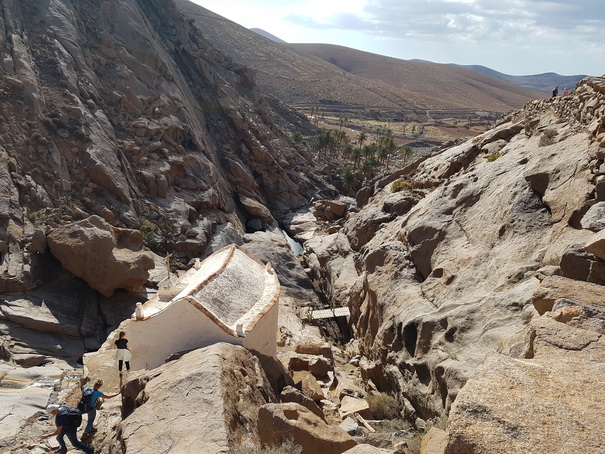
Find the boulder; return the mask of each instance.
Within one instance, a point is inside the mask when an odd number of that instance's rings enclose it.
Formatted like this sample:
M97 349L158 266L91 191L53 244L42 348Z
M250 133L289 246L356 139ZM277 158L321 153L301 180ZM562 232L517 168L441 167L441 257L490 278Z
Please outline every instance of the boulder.
M322 200L314 203L315 215L316 217L325 219L329 221L333 221L344 217L346 212L348 208L348 204L344 201L330 200Z
M281 391L280 398L283 403L294 402L299 404L307 408L313 413L323 419L325 419L323 412L314 400L307 396L297 389L292 386L287 386Z
M597 232L601 230L605 229L605 202L598 202L590 207L584 215L581 220L581 224L582 228Z
M584 250L589 253L602 260L605 260L605 229L593 235L589 240L584 246Z
M243 347L221 343L193 351L148 373L147 378L137 380L137 384L130 393L126 392L124 405L132 412L120 423L121 443L119 452L130 453L155 452L187 453L200 452L202 446L204 454L227 453L231 446L240 444L257 431L257 408L271 400L276 400L271 387L256 358ZM306 409L316 420L323 421ZM262 434L263 426L258 426Z
M600 259L587 252L582 248L578 246L574 246L565 251L560 263L561 273L564 276L573 279L590 282L601 285L605 285L605 260Z
M447 443L447 433L443 430L439 429L433 426L422 438L420 446L420 454L443 454Z
M117 288L138 289L146 282L149 276L148 270L154 267L154 262L151 256L142 250L143 238L139 231L115 228L98 216L92 216L84 220L52 229L47 237L48 245L52 253L66 269L85 280L90 286L106 296L111 296Z
M362 211L355 217L348 220L344 226L344 232L347 237L352 248L356 251L358 251L373 238L374 235L383 223L390 221L394 215L390 213L385 214L381 209L371 206Z
M358 445L346 451L342 454L391 454L393 451L390 449L379 448L369 444L358 444Z
M314 357L309 360L308 369L315 377L319 378L323 378L327 376L329 371L334 369L332 365L328 363L326 359L319 357Z
M590 283L571 279L560 276L547 276L541 283L532 296L532 302L539 314L543 314L548 311L552 310L554 305L557 300L564 299L569 303L598 310L605 311L605 287Z
M245 209L250 215L260 218L264 223L271 224L275 221L269 209L265 205L258 201L246 196L240 194L239 197L240 201Z
M293 379L296 385L300 387L301 391L316 402L319 402L325 398L324 392L314 376L310 372L304 371L299 371L293 373Z
M365 399L357 398L350 396L344 396L341 401L340 411L340 415L343 419L350 415L352 415L356 413L359 414L366 419L372 419L371 411L370 411L368 402Z
M333 355L332 350L330 344L326 343L313 342L310 340L305 340L295 346L295 352L302 354L322 356L326 358L331 361L333 361Z
M304 453L340 454L357 445L354 439L338 426L330 426L322 419L300 404L294 403L287 403L277 404L269 403L261 407L258 414L258 426L260 439L265 444L271 446L280 446L287 438L292 438L295 443L301 445Z
M417 199L403 192L396 192L387 197L383 204L382 210L386 213L393 213L398 216L403 214L410 210L411 207L417 203Z

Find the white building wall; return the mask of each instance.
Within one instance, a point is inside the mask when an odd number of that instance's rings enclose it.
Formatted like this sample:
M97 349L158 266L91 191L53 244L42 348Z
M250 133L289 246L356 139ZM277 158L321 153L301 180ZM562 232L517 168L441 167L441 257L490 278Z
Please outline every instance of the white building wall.
M237 338L230 335L220 328L201 311L186 301L181 301L170 306L146 320L139 321L131 320L126 330L126 336L129 340L128 345L132 352L132 358L131 365L133 369L152 369L163 364L169 355L176 352L198 348L219 342L226 342L241 345L244 338Z
M277 351L277 339L276 339L278 324L279 305L277 301L271 308L257 323L253 330L247 333L243 341L242 345L249 350L258 352L264 355L276 357Z

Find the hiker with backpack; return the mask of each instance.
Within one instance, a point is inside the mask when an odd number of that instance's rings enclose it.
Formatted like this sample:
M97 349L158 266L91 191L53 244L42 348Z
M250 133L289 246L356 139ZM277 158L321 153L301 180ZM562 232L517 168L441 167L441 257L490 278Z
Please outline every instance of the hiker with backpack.
M47 412L55 416L56 431L51 434L43 435L41 439L46 439L56 435L56 438L60 446L55 452L59 454L63 454L67 453L67 448L63 437L66 436L74 447L83 451L88 454L94 454L93 448L87 446L79 441L77 437L77 430L82 421L82 415L80 410L62 405L52 404L47 407Z
M121 392L111 395L105 395L100 389L103 385L103 379L97 379L92 387L87 387L83 389L83 393L77 408L83 413L87 413L88 417L87 424L84 431L83 436L89 436L92 431L98 405L101 401L98 398L109 399L118 396Z

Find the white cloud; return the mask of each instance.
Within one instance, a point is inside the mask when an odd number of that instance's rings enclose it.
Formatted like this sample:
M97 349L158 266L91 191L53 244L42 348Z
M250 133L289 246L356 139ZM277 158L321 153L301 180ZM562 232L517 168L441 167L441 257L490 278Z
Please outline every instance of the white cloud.
M343 45L400 58L417 58L441 62L452 62L464 64L481 64L509 74L528 74L551 71L567 74L585 73L599 76L605 72L605 41L602 36L605 25L605 11L600 0L352 0L302 0L294 1L258 0L254 2L234 0L195 0L195 2L245 26L261 28L289 42L324 42Z

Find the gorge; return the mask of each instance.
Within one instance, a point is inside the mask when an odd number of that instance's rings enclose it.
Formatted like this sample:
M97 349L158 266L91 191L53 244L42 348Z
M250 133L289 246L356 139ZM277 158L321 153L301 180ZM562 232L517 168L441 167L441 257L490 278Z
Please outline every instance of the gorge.
M203 23L189 15L180 0L3 0L0 4L0 361L0 453L42 453L51 451L38 437L53 423L44 412L47 403L77 398L81 376L94 376L95 370L83 367L137 306L157 292L161 281L233 242L274 268L281 284L278 329L279 361L271 365L239 346L221 343L185 354L155 369L134 371L122 380L116 374L105 379L107 390L122 390L122 398L105 402L92 444L101 453L231 453L237 446L285 443L290 432L306 452L412 452L411 436L425 433L421 453L605 452L603 420L605 339L603 217L605 202L605 77L584 78L567 97L530 100L479 136L444 146L416 160L368 175L350 199L337 162L321 163L309 143L292 140L295 131L311 140L320 130L305 115L258 88L253 70L218 50L205 37ZM381 439L363 425L363 410L346 412L352 398L358 404L376 394L392 396L409 433L396 439ZM324 305L349 308L347 343L329 345L305 314ZM355 438L338 426L349 416L362 413L355 430ZM305 247L301 258L294 254L281 230ZM300 433L288 425L292 414L307 425ZM322 333L337 331L332 323L321 327Z

